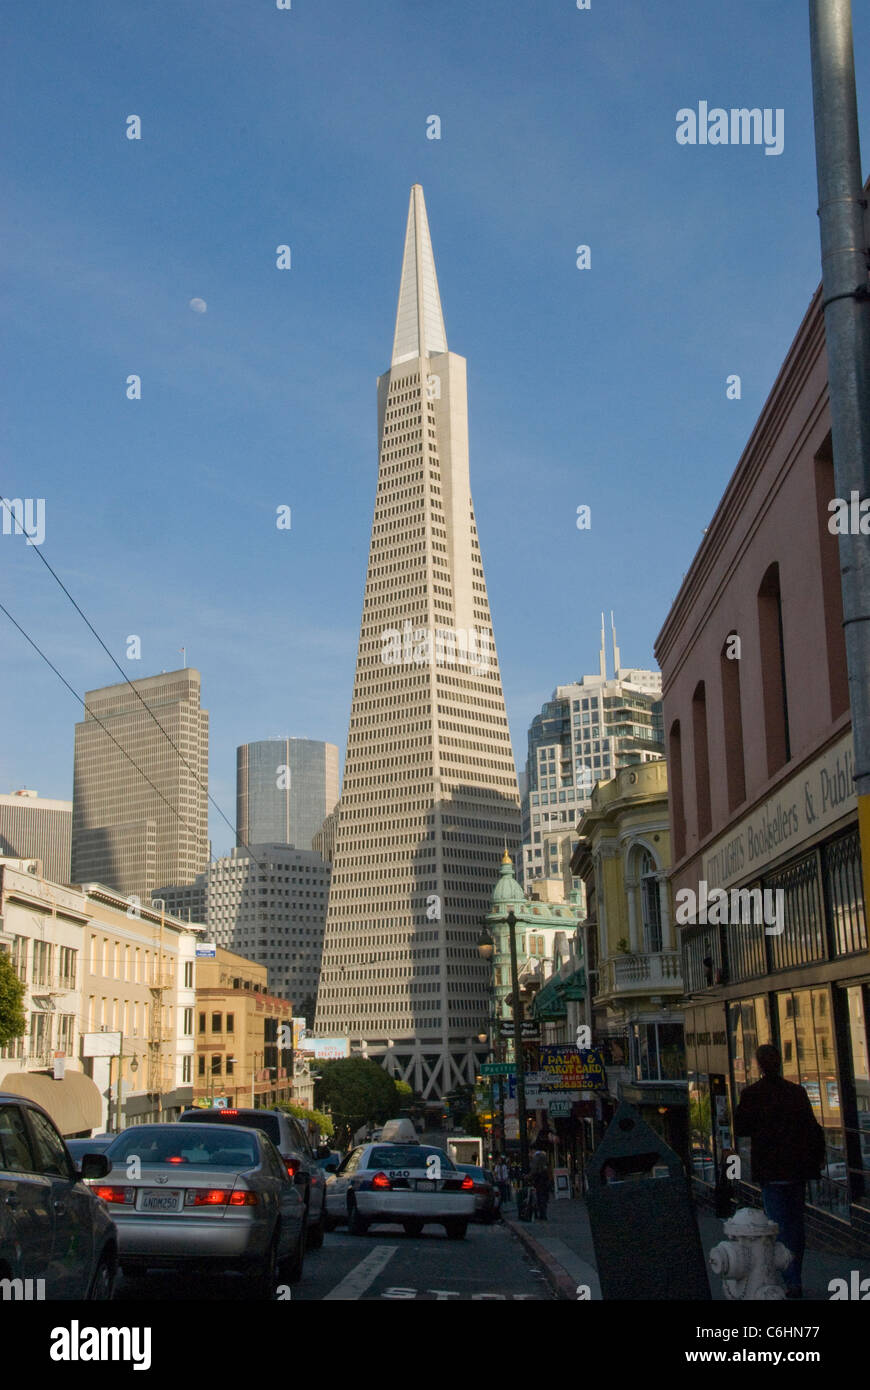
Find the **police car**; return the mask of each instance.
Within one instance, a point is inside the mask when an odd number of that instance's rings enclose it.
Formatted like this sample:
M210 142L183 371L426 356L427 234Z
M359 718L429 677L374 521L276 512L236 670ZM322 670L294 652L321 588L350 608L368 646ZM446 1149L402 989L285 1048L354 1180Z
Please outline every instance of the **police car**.
M419 1144L378 1142L355 1147L326 1182L326 1211L327 1229L346 1223L351 1234L362 1235L374 1224L400 1224L408 1235L418 1236L425 1225L442 1224L449 1240L463 1240L475 1207L474 1181L470 1175L461 1171L444 1150Z

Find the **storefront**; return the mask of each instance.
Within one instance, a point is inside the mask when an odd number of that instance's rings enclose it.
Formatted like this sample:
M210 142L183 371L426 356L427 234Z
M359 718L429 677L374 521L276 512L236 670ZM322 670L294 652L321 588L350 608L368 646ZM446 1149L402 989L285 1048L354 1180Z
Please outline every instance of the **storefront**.
M781 932L766 932L764 924L692 925L683 931L683 968L689 1002L685 1005L691 1165L698 1187L709 1197L724 1174L723 1151L734 1147L733 1115L743 1089L758 1078L754 1055L761 1044L772 1043L781 1051L784 1078L803 1086L825 1134L826 1152L822 1176L808 1187L808 1222L825 1242L870 1253L870 1066L868 1062L868 1007L870 1003L870 963L861 884L858 836L854 823L746 885L782 891L784 911ZM741 1163L737 1199L759 1204L758 1188L751 1182L750 1141L741 1139L735 1144Z

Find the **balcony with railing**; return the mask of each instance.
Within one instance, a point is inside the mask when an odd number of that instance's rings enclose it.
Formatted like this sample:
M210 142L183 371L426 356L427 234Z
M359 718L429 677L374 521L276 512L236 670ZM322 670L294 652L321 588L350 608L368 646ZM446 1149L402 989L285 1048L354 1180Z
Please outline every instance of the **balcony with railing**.
M679 951L660 951L647 953L621 953L607 957L600 963L598 998L617 998L666 993L676 995L682 994L683 988Z

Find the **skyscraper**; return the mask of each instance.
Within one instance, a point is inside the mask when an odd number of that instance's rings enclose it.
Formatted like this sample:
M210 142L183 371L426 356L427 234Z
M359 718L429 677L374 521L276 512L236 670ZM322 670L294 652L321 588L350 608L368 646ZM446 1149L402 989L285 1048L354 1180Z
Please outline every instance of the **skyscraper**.
M338 800L338 748L333 744L302 738L282 738L244 744L237 749L237 845L270 844L291 844L298 849L308 851L326 816L333 811Z
M23 789L8 795L0 795L0 855L42 860L43 876L51 881L64 884L70 881L72 802L39 797L35 791Z
M465 360L448 350L422 188L411 190L391 366L378 382L379 471L342 793L339 805L316 1023L321 1035L343 1035L427 1097L443 1095L476 1075L477 1034L487 1027L491 980L476 948L481 919L489 909L492 879L506 847L515 853L521 836L518 790L469 483Z
M75 738L71 876L74 883L101 882L125 896L137 895L144 905L158 884L189 884L207 866L209 855L207 812L208 756L208 713L200 708L200 673L188 668L132 681L142 700L126 682L85 693L86 718L76 725ZM161 727L142 705L143 699Z
M613 629L614 677L608 679L605 645L604 618L602 614L599 674L582 676L578 682L557 687L550 700L532 720L528 732L527 787L523 795L523 850L521 881L528 892L537 879L561 879L564 895L582 884L571 874L571 856L577 841L576 824L588 808L595 784L612 778L620 768L664 757L660 672L622 667Z

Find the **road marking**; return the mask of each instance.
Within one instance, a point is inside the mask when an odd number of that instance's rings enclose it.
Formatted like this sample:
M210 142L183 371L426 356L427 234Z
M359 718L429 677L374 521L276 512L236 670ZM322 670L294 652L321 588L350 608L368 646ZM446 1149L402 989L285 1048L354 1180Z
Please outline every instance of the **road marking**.
M358 1300L372 1284L398 1249L398 1246L379 1245L356 1266L338 1285L325 1295L324 1300Z

